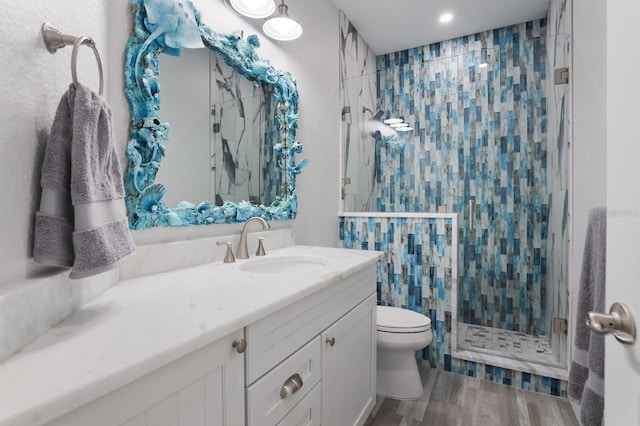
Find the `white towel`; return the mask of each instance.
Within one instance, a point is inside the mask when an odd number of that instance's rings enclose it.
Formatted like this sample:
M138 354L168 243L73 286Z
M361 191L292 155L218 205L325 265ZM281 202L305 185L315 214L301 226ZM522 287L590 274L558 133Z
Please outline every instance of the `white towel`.
M71 86L61 99L52 127L44 158L41 183L42 191L40 210L37 214L34 238L34 260L39 263L56 266L72 267L70 278L83 278L111 269L135 253L135 246L127 225L122 175L112 131L111 109L102 98L81 84Z

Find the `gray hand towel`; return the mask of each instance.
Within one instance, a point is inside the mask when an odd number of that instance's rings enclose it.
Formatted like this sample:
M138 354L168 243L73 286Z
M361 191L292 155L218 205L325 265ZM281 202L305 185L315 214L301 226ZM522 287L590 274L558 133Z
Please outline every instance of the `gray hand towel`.
M47 265L65 267L72 267L74 258L72 238L73 226L73 212L70 194L71 166L72 117L73 99L69 99L69 90L62 97L56 112L45 151L42 169L41 180L42 192L39 212L36 214L33 255L36 262Z
M58 109L45 155L42 174L43 197L36 221L36 232L34 246L34 259L40 263L54 264L52 259L64 258L68 263L58 262L56 266L69 266L68 261L70 256L72 264L71 278L83 278L111 269L133 254L136 249L127 225L122 174L112 132L111 110L102 98L80 84L70 86ZM72 250L69 256L69 246Z
M575 344L569 379L569 397L580 405L580 421L583 426L601 426L603 421L604 399L604 365L605 347L604 336L592 332L586 324L586 318L589 311L605 312L606 245L606 208L596 208L590 211L584 251L577 308Z

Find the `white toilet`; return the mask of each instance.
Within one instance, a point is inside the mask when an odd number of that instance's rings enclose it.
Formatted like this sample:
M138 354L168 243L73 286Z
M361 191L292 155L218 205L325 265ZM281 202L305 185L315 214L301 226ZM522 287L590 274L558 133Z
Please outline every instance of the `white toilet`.
M427 346L431 342L433 337L430 318L414 311L393 307L377 306L377 395L397 399L420 399L423 395L423 388L414 352Z

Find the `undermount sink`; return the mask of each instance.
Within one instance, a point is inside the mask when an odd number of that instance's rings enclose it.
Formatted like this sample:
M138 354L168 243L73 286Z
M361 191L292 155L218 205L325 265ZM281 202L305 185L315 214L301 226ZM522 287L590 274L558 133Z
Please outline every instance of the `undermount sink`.
M239 269L247 272L269 274L286 274L307 273L315 271L320 269L327 264L327 260L321 257L309 256L298 256L293 255L289 256L275 256L249 260L239 266Z

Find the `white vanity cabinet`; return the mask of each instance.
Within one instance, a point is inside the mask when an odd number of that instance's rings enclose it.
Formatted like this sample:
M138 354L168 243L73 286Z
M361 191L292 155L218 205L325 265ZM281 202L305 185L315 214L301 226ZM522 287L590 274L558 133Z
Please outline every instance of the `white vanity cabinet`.
M243 331L238 331L133 382L69 413L49 423L49 426L188 426L217 426L222 425L235 426L244 424L244 354L238 353L232 343L244 337ZM126 350L135 350L135 348L122 348Z
M375 404L376 358L376 324L375 264L336 283L248 326L246 330L247 342L246 365L247 407L247 426L294 425L362 425Z
M375 405L376 361L376 252L302 247L281 248L281 259L310 254L325 260L322 268L304 276L283 272L264 274L246 272L237 265L211 265L137 279L110 289L85 308L86 312L104 314L101 321L81 312L75 320L72 316L66 326L79 330L73 334L61 328L53 330L27 350L0 366L0 383L13 383L12 392L0 400L0 426L282 426L315 425L338 426L362 425ZM169 318L173 321L166 329L159 329ZM213 283L210 278L214 272L219 279ZM31 395L26 401L18 395Z
M375 404L376 392L376 297L374 293L354 309L322 333L321 339L324 343L322 355L322 422L326 425L362 425Z

